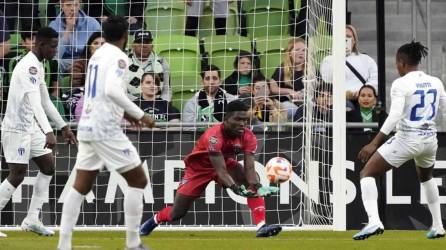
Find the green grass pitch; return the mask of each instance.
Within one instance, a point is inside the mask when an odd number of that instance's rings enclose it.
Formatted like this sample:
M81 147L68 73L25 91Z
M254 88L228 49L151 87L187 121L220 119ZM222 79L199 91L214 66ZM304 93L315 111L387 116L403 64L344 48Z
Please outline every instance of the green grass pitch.
M375 236L364 241L354 241L350 238L356 231L339 232L317 231L285 231L276 237L260 239L254 237L254 232L202 231L155 231L152 235L142 238L145 244L153 250L267 250L292 250L296 249L327 250L335 249L348 250L352 249L365 250L374 249L378 250L385 249L421 250L428 249L446 249L446 239L426 240L424 231L394 231L390 230L379 236ZM125 232L87 232L74 232L73 250L82 250L86 249L99 250L124 250ZM6 231L8 238L0 238L0 250L39 250L56 249L58 236L50 237L41 237L31 233Z

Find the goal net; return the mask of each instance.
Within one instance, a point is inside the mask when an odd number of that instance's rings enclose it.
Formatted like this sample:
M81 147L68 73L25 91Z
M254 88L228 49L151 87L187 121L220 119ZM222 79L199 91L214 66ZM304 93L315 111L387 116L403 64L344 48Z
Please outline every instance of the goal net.
M140 38L130 34L127 47L131 62L128 80L129 94L137 103L141 96L140 80L146 66L161 76L161 98L166 98L180 111L184 110L187 100L197 96L202 86L200 69L212 63L220 68L222 82L235 74L239 89L238 95L255 107L255 96L250 99L242 93L243 87L251 91L253 74L274 80L274 84L269 83L272 100L289 100L285 103L278 101L282 119L274 118L272 114L253 111L258 121L263 114L269 116L265 122L252 122L251 126L257 138L256 169L263 184L268 186L264 166L269 159L278 156L288 159L294 165L290 181L280 184L280 193L266 199L266 222L285 225L293 229L342 229L342 223L336 227L336 220L345 220L342 210L342 175L336 164L335 148L337 135L333 128L337 117L332 113L338 99L345 102L343 95L336 96L331 83L324 83L319 76L319 66L324 57L332 55L336 42L341 49L346 39L332 39L337 31L344 29L345 23L339 22L340 29L333 25L334 20L346 20L343 11L335 12L332 0L249 0L225 2L192 1L190 7L181 0L160 0L134 1L112 0L99 5L102 14L116 13L128 16L132 29L143 23L151 33L154 56L149 58L150 63L141 63L133 45L137 42L144 47L147 40L133 41ZM172 122L160 119L157 130L125 131L139 151L149 183L144 192L144 219L148 219L165 206L172 204L184 169L183 158L190 153L195 143L206 128L218 121L212 112L182 116L183 122ZM160 228L189 229L252 229L254 225L246 200L212 182L192 206L186 216L179 221ZM127 189L124 179L115 172L101 171L91 192L86 196L77 224L78 228L111 230L122 229L124 224L123 203L123 190ZM43 207L41 217L44 224L57 227L60 221L64 197L74 179L77 148L63 144L59 134L59 142L55 151L56 172L51 184L48 198ZM74 86L79 74L70 70L64 72L56 60L56 70L44 63L45 69L56 75L55 85L50 85L50 93L68 121L75 127L77 117L73 106L83 94L82 84ZM21 37L28 25L22 24L21 12L11 15L4 3L1 10L15 24L11 29L3 24L2 33L9 33L11 48L2 61L2 117L6 108L8 86L13 68L11 61L27 52ZM35 164L31 163L24 181L16 190L11 200L1 212L0 229L16 228L26 216L32 193L32 189L38 170ZM43 26L55 19L50 13L63 11L58 4L53 6L50 1L38 1L39 5L32 8L32 16ZM236 73L245 51L253 69L248 83ZM93 7L83 0L82 13L94 15ZM2 181L8 176L8 168L2 156L1 173ZM132 4L143 4L143 11L138 15ZM297 90L292 96L286 91L277 91L278 87ZM344 60L335 53L335 63L343 65ZM162 93L170 83L170 93ZM74 53L70 59L76 60Z

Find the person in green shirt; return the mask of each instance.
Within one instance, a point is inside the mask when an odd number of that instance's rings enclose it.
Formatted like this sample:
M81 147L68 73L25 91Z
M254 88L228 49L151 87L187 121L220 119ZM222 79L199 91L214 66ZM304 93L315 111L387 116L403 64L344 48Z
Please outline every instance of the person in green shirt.
M260 72L259 70L254 68L253 58L253 54L249 52L244 51L240 51L239 55L235 58L234 63L234 72L223 81L223 89L228 93L232 95L240 95L252 92L253 79L260 78L265 78Z

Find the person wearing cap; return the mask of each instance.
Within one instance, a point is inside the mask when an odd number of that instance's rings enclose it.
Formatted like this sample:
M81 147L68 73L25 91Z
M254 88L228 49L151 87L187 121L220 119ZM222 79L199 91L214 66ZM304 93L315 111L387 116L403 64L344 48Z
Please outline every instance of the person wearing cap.
M58 57L61 72L64 73L68 72L74 60L79 58L81 56L88 39L91 35L93 33L101 30L101 26L97 20L92 17L88 16L80 9L81 7L82 0L60 0L62 10L55 20L50 22L49 26L59 33Z
M153 40L151 32L147 30L140 30L135 32L131 53L129 55L130 62L129 66L129 70L127 74L127 88L130 98L135 99L139 99L141 94L141 78L144 73L151 72L158 74L161 80L161 91L158 97L169 102L171 101L172 94L170 84L170 73L169 66L166 60L157 54L153 49Z

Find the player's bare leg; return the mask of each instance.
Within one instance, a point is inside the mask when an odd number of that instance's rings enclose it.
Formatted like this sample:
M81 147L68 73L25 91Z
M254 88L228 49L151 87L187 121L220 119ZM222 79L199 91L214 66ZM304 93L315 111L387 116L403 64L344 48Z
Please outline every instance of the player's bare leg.
M74 184L70 189L65 197L62 212L61 223L59 237L58 250L71 250L72 236L73 229L78 219L80 211L80 207L86 194L90 191L92 187L97 175L99 172L98 170L92 171L88 171L84 170L76 169L76 176Z
M265 203L263 197L257 197L253 198L247 198L248 207L250 208L253 219L256 225L257 229L256 237L267 237L274 236L280 233L282 229L282 227L278 225L267 225L265 222L266 215L265 212ZM247 188L249 184L246 182L244 168L239 164L234 168L228 169L228 173L232 176L237 185L245 185Z
M174 204L166 207L160 211L150 219L143 223L140 230L140 234L145 236L150 234L160 223L166 222L170 222L178 220L184 217L196 198L197 197L193 197L184 195L177 193L175 197Z
M143 210L143 192L148 182L145 174L143 169L141 165L137 167L120 174L126 179L128 186L124 198L124 211L125 215L126 235L126 250L144 250L149 249L142 245L140 238L139 232L140 226Z
M0 188L0 211L4 208L10 199L12 195L16 189L22 182L25 176L28 165L25 164L7 163L7 165L9 169L9 174L7 178L1 183ZM7 237L7 235L3 233L0 232L0 237Z
M42 209L43 204L48 196L49 188L50 183L55 170L55 166L54 159L53 155L50 153L31 159L36 163L40 170L36 178L33 188L33 192L27 216L23 221L21 225L22 230L26 231L30 231L40 235L47 236L53 236L55 232L45 227L39 218L40 213Z
M428 206L432 216L432 226L430 230L425 236L429 239L441 238L445 236L445 231L442 222L441 212L439 198L439 191L436 183L433 177L433 166L429 168L424 168L416 166L418 177L420 182L423 187L428 204Z
M360 181L362 198L363 204L368 216L368 224L358 233L353 236L353 239L358 240L362 240L366 239L371 236L381 234L384 232L384 227L379 217L377 200L378 198L378 193L375 178L382 175L393 167L378 153L380 152L375 152L366 164L366 165L360 174L361 179Z

